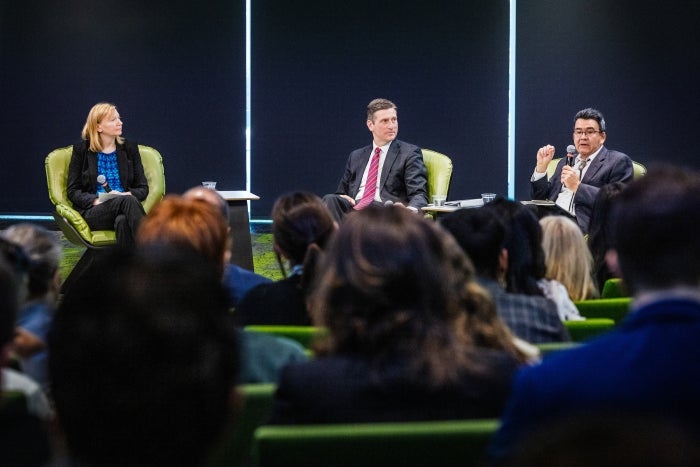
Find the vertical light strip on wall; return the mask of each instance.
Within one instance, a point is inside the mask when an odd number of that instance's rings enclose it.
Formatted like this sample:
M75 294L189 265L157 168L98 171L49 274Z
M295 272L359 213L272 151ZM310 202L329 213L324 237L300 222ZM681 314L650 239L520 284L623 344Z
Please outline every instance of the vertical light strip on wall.
M509 23L509 81L508 104L509 108L508 113L508 199L515 199L515 110L516 90L515 86L516 70L516 6L517 0L510 0Z
M250 175L251 169L251 80L251 0L246 0L245 9L245 55L246 59L245 66L245 85L246 89L245 104L245 130L246 184L246 190L251 192L251 179ZM248 214L250 219L250 202L248 202Z

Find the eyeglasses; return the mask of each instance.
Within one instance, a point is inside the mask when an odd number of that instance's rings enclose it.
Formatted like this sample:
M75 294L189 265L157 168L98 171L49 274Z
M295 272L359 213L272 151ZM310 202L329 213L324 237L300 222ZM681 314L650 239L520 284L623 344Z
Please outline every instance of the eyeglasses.
M583 136L584 134L588 137L591 137L593 134L598 133L602 133L602 131L591 129L593 128L589 128L585 130L578 129L574 131L574 135L579 138Z

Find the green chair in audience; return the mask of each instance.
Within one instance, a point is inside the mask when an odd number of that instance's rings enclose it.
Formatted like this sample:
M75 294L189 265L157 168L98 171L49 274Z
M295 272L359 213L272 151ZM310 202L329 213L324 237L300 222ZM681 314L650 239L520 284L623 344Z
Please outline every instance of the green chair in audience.
M609 331L615 327L615 322L613 319L603 318L596 318L588 319L584 320L578 321L564 321L564 324L568 331L573 342L584 342L593 338L601 335Z
M323 328L311 326L272 325L247 325L244 330L251 332L261 332L281 337L285 337L297 341L305 348L310 349L314 341L324 337L328 332Z
M617 325L625 318L629 311L632 300L631 296L621 298L612 298L596 299L574 302L580 314L588 319L605 318L612 319Z
M210 467L219 466L226 466L233 467L237 466L250 465L254 433L257 428L267 422L271 411L276 385L267 383L238 385L237 389L242 399L242 405L231 418L225 437L215 451L209 463Z
M621 298L630 297L630 294L627 290L621 278L611 278L606 280L603 286L601 293L601 299L614 298Z
M375 466L390 467L459 466L463 467L480 465L484 460L486 450L492 436L499 426L499 421L494 419L479 420L431 421L410 422L313 425L261 426L255 433L253 460L258 467L326 467Z
M549 342L547 343L542 343L534 344L540 351L541 358L545 358L560 351L572 349L577 347L582 344L578 342Z

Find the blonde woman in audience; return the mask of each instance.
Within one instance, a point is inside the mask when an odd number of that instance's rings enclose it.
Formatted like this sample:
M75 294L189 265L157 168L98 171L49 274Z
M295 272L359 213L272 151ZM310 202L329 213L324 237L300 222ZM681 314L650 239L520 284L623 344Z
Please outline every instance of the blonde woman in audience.
M542 228L542 246L545 254L546 278L550 280L555 280L564 285L571 300L576 301L598 298L598 291L591 274L592 262L592 257L582 232L576 223L563 216L548 216L539 220Z

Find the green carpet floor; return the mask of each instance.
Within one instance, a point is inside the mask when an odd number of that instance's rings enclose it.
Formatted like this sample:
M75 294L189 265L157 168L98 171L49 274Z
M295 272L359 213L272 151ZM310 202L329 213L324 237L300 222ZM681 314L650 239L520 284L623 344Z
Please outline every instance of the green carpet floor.
M251 233L252 240L254 268L256 272L273 280L280 280L282 277L272 245L272 234L268 233ZM56 232L63 246L63 253L61 265L61 275L64 281L83 253L85 248L76 246L67 241L61 232Z

